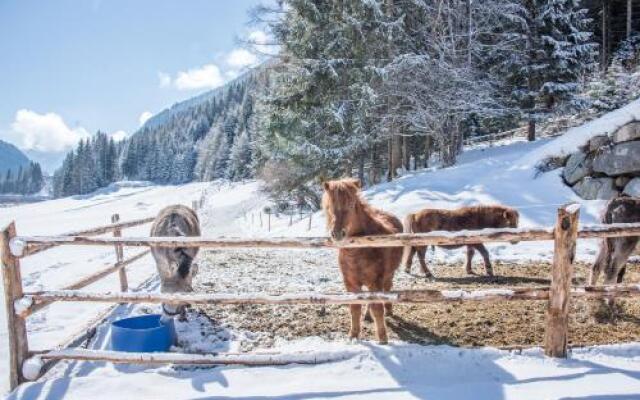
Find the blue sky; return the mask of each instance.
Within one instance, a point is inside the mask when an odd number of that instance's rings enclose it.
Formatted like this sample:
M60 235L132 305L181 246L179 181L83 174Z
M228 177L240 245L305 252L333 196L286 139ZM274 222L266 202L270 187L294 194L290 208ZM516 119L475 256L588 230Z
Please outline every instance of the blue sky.
M31 152L35 158L64 152L81 137L91 134L99 129L119 137L133 133L145 118L178 101L189 98L223 83L256 61L255 56L246 50L238 40L251 36L259 41L263 36L257 27L248 25L248 10L261 1L257 0L27 0L0 0L0 138Z

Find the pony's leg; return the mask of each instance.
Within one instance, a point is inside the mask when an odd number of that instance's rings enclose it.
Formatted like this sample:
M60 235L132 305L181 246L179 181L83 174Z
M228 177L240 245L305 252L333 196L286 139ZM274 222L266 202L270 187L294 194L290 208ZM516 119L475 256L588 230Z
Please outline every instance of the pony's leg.
M629 257L635 248L638 239L631 237L633 238L619 238L613 239L612 253L610 258L610 262L605 272L605 284L615 284L619 278L621 279L624 274L623 270Z
M426 253L427 247L425 246L418 246L420 247L416 247L416 249L421 268L426 277L430 278L434 276L428 268L426 262Z
M393 283L393 275L389 275L391 276L386 277L383 283L383 292L387 292L391 291ZM393 305L390 303L385 303L385 314L389 316L393 316Z
M369 307L371 311L375 324L376 332L376 336L380 344L388 344L388 339L385 319L384 317L385 313L385 309L384 304L376 303L370 303ZM383 289L384 283L375 282L377 283L369 287L369 290L374 291L380 291Z
M620 269L620 270L617 277L617 282L618 284L622 283L624 275L625 275L626 271L626 265Z
M472 262L475 252L473 246L468 245L470 246L466 246L467 253L466 257L466 261L465 270L468 275L473 275L474 273L472 267Z
M596 285L598 278L602 271L606 269L609 263L610 255L610 244L609 239L603 239L601 242L599 251L596 260L591 268L589 280L589 285L594 286Z
M416 252L416 247L410 246L411 247L407 247L404 251L405 255L404 253L405 272L409 274L411 273L412 262L415 254Z
M484 245L482 244L477 244L473 247L481 254L483 258L485 267L486 275L488 276L492 276L494 275L493 270L488 251Z
M358 304L349 305L351 317L351 327L349 333L350 338L358 339L360 335L361 329L361 323L362 305ZM345 279L345 287L347 291L353 293L357 293L361 292L361 285L358 284L347 279Z

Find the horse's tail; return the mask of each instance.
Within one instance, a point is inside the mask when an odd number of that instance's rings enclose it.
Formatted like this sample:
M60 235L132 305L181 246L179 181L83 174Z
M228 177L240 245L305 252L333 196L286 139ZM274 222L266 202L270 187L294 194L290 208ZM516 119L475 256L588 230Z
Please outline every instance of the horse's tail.
M413 221L414 221L414 214L407 214L403 221L403 233L414 233ZM404 246L403 249L402 265L403 265L409 269L412 261L411 259L413 254L411 246Z

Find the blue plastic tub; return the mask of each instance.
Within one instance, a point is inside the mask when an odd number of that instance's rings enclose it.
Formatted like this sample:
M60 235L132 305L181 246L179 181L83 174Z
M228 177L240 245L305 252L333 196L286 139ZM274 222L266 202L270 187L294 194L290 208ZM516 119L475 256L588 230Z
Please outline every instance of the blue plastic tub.
M161 322L161 315L155 314L146 315L123 319L116 321L111 324L111 349L116 351L135 352L167 352L175 342L176 338L175 327L172 318L166 323Z

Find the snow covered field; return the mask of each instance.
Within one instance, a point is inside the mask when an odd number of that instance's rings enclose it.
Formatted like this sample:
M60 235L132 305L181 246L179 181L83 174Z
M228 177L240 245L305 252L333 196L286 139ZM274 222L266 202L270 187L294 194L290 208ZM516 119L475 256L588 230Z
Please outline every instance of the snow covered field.
M150 368L93 363L74 363L54 374L55 379L22 386L12 397L25 399L46 398L218 398L227 397L261 399L356 398L412 398L501 399L580 398L621 399L640 397L640 344L600 347L575 351L568 361L545 360L538 350L517 354L489 349L464 350L442 346L421 346L399 342L381 347L365 341L357 344L309 338L278 345L281 351L318 350L327 351L348 359L318 366L194 369L164 367ZM382 184L368 190L365 195L371 202L400 216L427 206L449 207L479 203L503 203L520 209L522 226L552 226L557 207L570 201L582 203L581 222L595 223L603 201L582 201L563 185L557 170L535 178L531 161L548 154L550 148L577 146L586 133L578 130L558 139L557 146L550 140L468 151L462 155L457 165L447 169L410 173L395 182ZM259 213L266 203L256 181L239 184L192 184L180 186L115 185L96 194L0 209L0 226L16 219L19 234L54 234L105 224L112 213L119 212L123 221L153 215L163 206L175 203L190 204L204 193L206 200L201 214L204 234L234 236L319 236L325 234L323 214L316 213L308 230L308 219L295 219L291 227L288 216L273 217L271 231L259 223ZM113 249L61 247L26 259L23 263L23 278L28 289L56 288L75 280L92 268L114 262ZM104 305L57 304L29 319L30 347L46 348L58 342ZM233 350L242 336L251 333L220 331L195 317L184 328L186 349ZM551 258L552 243L527 243L514 246L502 244L489 246L493 257L512 261ZM131 288L142 282L154 271L148 256L129 268ZM595 255L596 243L585 241L578 245L579 258L588 261ZM118 281L114 277L88 288L95 291L116 290ZM458 262L463 252L438 250L436 254L442 260ZM132 308L122 307L116 315L149 311L144 306ZM103 327L91 347L103 347L107 333ZM123 232L128 236L146 235L149 228L145 226ZM6 343L0 345L0 359L6 361ZM7 341L2 319L1 340Z

